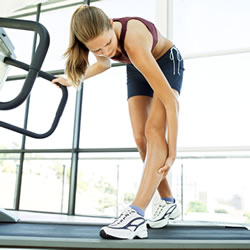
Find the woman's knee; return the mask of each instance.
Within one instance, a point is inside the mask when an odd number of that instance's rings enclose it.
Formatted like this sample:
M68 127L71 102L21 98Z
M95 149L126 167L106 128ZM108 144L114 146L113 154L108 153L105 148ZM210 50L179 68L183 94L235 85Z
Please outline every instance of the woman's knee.
M160 126L159 124L155 124L155 122L148 121L146 124L145 131L145 136L147 141L150 141L155 139L164 138L165 140L165 132L166 130L164 126Z
M144 133L137 133L139 134L134 134L134 138L137 146L141 151L146 149L146 145L147 141L146 143L146 138Z

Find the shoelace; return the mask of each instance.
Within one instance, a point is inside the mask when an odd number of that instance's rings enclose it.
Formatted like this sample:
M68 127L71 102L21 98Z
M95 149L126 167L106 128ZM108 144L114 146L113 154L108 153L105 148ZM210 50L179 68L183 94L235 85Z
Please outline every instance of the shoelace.
M125 211L121 213L121 214L111 225L113 226L118 225L123 222L126 218L134 212L135 211L129 210L125 210Z
M160 202L160 204L158 204L156 211L154 213L153 217L157 217L161 212L163 210L164 204L163 206Z

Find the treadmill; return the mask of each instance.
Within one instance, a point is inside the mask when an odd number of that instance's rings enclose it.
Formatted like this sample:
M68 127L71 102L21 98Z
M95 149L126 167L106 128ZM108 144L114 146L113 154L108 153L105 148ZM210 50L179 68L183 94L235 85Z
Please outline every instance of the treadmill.
M47 221L44 219L34 221L21 219L16 215L15 211L9 211L4 209L0 209L0 248L9 249L250 249L250 229L244 226L215 224L202 222L190 223L179 221L172 222L167 226L161 229L149 229L149 235L148 239L120 240L105 240L100 238L99 233L99 228L109 223L90 222L68 222L66 215L66 220L52 221ZM37 76L42 77L50 81L55 77L40 70L48 48L49 38L47 30L40 24L32 21L16 20L5 18L0 18L0 76L3 83L6 78L8 65L22 68L28 72L24 85L19 95L9 102L0 102L0 110L8 110L17 107L26 99L30 92ZM16 60L13 52L14 48L3 28L5 27L18 29L31 30L37 32L40 36L40 41L30 66ZM34 138L44 138L50 135L55 130L64 109L67 99L67 88L60 85L62 96L55 118L50 130L42 134L37 134L1 121L0 126Z

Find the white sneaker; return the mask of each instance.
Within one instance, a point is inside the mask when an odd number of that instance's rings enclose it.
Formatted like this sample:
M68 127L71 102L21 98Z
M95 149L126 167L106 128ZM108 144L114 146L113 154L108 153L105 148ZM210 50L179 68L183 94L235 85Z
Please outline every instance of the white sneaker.
M153 218L148 220L147 223L151 228L161 228L167 225L169 221L175 219L180 216L180 212L179 208L176 203L169 202L164 200L161 200L158 204L154 213Z
M100 229L100 236L105 239L128 239L141 238L139 239L147 238L148 236L146 221L143 217L138 214L135 210L129 207L123 211L118 219L117 219L111 224Z

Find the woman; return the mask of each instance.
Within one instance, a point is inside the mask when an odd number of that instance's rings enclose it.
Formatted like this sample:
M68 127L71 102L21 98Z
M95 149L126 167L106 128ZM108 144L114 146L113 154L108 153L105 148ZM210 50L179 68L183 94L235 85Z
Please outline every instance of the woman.
M69 47L65 54L67 58L66 73L68 80L62 77L57 78L52 82L58 82L66 86L73 86L78 87L81 81L105 71L111 67L111 59L127 64L128 105L134 137L141 157L144 163L144 170L139 188L135 199L131 205L123 211L119 218L112 224L101 229L99 234L104 238L113 238L124 239L147 238L147 223L153 228L158 228L167 225L169 219L175 219L180 213L167 181L166 176L176 158L176 149L178 126L178 118L179 104L178 99L181 89L184 68L183 61L179 52L171 41L161 35L154 24L142 18L132 17L109 19L101 9L91 6L83 5L74 12L71 20L70 33L70 42ZM144 212L157 189L162 198L152 219L147 222L144 217ZM88 56L90 50L98 60L92 65L88 66ZM166 130L168 139L166 141Z

